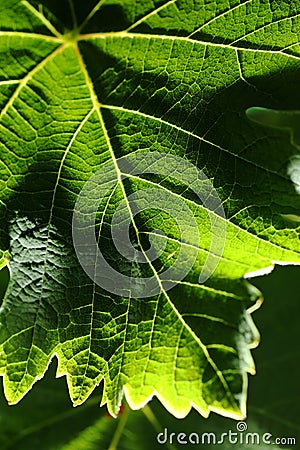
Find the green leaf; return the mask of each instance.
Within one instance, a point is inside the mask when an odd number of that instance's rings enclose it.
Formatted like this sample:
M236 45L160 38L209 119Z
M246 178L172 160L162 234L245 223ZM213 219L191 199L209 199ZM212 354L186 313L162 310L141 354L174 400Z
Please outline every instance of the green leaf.
M149 450L164 448L177 450L183 446L178 444L177 437L179 433L186 433L186 440L195 440L195 432L199 435L200 442L204 433L215 433L216 439L220 439L223 433L236 433L239 422L215 415L206 420L193 411L183 420L176 419L169 414L154 400L141 410L129 412L127 405L116 421L105 413L105 408L99 409L99 391L95 391L90 399L80 408L72 408L67 396L64 379L54 380L55 366L52 363L43 381L38 383L35 387L21 403L13 407L7 406L3 396L0 403L1 430L0 439L0 449L39 450L42 441L44 450L96 450L100 448L126 450L144 449ZM253 280L265 293L265 302L257 314L257 322L263 329L261 345L256 352L258 368L258 373L251 385L248 407L249 414L246 422L247 430L231 437L232 441L238 437L239 442L238 447L242 449L268 449L270 444L263 443L263 435L272 444L272 448L296 448L290 443L275 444L275 438L293 438L299 441L300 429L297 418L299 414L299 402L295 401L298 394L299 375L298 278L298 268L277 268L270 276ZM212 448L216 446L211 439L208 443L208 435L203 436L205 448ZM223 437L224 441L220 448L229 449L233 446L228 437ZM161 443L167 435L168 443L164 446L156 441L159 434ZM186 444L185 448L195 448L194 444ZM287 290L290 295L286 298Z
M104 380L102 401L113 415L117 414L124 392L130 407L140 409L155 394L176 417L184 417L193 405L206 418L211 410L233 418L243 418L246 412L247 373L254 373L254 365L249 349L258 343L258 334L249 314L260 304L259 292L241 278L271 270L276 263L300 264L299 223L286 218L299 216L300 199L289 168L297 153L285 131L260 127L247 119L245 112L250 106L294 110L299 108L299 2L229 2L145 1L104 0L83 5L80 1L35 1L3 0L0 9L0 45L2 62L0 73L0 153L1 157L0 212L0 248L10 254L10 282L1 311L0 343L0 364L6 398L12 404L18 402L44 374L53 356L58 358L57 376L66 375L71 398L75 406L83 403L99 383ZM91 229L84 220L94 212L89 209L98 191L104 195L95 212L95 229L101 251L113 269L131 279L133 292L142 293L132 298L128 289L121 295L115 292L114 280L110 280L111 290L104 289L96 277L89 277L76 258L86 249L84 238L75 253L72 237L72 218L80 217L85 234ZM111 221L115 211L126 211L117 224L132 219L129 232L135 253L132 261L120 256L111 235ZM178 258L192 267L184 279L162 278ZM129 201L137 192L144 206L135 218ZM157 291L152 297L144 288L144 279L152 277ZM156 202L152 209L144 191L156 188ZM97 276L99 267L96 253L90 254L86 253ZM152 263L146 253L149 244L159 257ZM199 274L205 274L204 268L212 276L199 284ZM86 182L97 181L93 190L86 191ZM194 184L201 187L202 197L195 193ZM144 256L145 261L136 260L136 255ZM178 220L185 229L182 235ZM191 227L190 216L197 226Z

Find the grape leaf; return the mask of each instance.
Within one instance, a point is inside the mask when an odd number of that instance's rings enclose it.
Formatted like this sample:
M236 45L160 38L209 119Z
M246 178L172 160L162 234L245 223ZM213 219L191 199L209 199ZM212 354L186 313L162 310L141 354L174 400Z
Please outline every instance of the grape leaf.
M273 448L293 448L292 440L288 446L287 438L299 440L300 427L297 421L299 414L299 404L295 399L299 391L299 362L298 353L299 329L297 321L299 307L297 294L298 290L298 268L278 268L269 276L253 280L265 293L265 302L257 314L256 320L263 328L261 344L256 352L258 373L251 385L248 407L249 414L246 423L247 428L235 435L241 426L233 420L212 414L207 421L194 411L184 419L176 419L166 412L155 399L140 411L130 411L126 405L115 421L107 414L104 407L99 411L99 393L97 389L81 408L72 408L63 379L55 380L55 364L51 364L44 378L18 405L11 407L5 404L4 396L0 396L0 412L1 424L0 445L1 449L38 450L42 443L45 450L95 450L99 448L125 450L142 449L149 450L164 448L173 449L181 448L177 438L180 433L186 433L178 439L187 440L186 448L196 448L189 441L195 441L195 432L199 437L199 441L207 448L215 447L213 436L206 433L214 433L216 440L221 440L222 433L232 432L231 441L223 435L222 449L230 449L234 440L238 438L239 448L255 449L268 448L271 443ZM281 301L287 291L291 294L285 301ZM167 443L163 445L157 441L158 436L161 443L167 438Z
M1 141L0 230L1 266L9 263L10 281L1 310L0 346L0 364L5 394L10 404L17 403L44 374L53 356L58 358L57 376L66 375L71 398L75 406L83 403L99 383L104 380L102 401L113 415L117 414L124 393L129 404L133 409L141 408L155 394L176 417L184 417L193 405L206 418L211 410L233 418L244 418L246 411L247 374L256 371L249 349L258 343L258 333L249 314L260 304L260 293L241 277L270 271L276 263L300 263L299 224L286 218L299 215L300 198L288 170L299 149L289 143L287 131L277 129L265 129L247 119L245 111L252 106L291 110L299 108L299 27L300 7L298 2L219 1L217 5L208 1L139 1L103 0L98 2L3 0L0 9L0 44L3 63L0 70ZM87 183L99 170L103 178L97 179L96 189L108 189L96 213L95 232L101 250L112 268L134 280L142 291L136 280L152 277L160 290L154 296L110 293L89 277L78 261L72 238L73 211ZM111 234L111 222L115 212L123 203L133 226L130 232L133 244L145 256L145 261L126 261L116 252ZM161 281L160 272L168 270L180 255L181 247L187 261L197 253L190 272L170 291L164 286L173 279ZM161 212L158 198L153 208L144 209L135 218L129 200L134 194L156 188L166 196ZM124 173L121 161L149 161L149 154L154 166L159 154L167 162L161 173ZM200 233L200 244L188 226L183 239L170 211L172 207L183 217L190 211ZM201 170L205 201L195 195L192 182L186 182L191 165ZM155 263L146 258L147 246L161 247L163 241L164 247ZM199 274L208 261L212 264L214 274L204 283L199 283ZM223 241L222 252L212 253L213 243ZM175 168L167 163L180 161Z

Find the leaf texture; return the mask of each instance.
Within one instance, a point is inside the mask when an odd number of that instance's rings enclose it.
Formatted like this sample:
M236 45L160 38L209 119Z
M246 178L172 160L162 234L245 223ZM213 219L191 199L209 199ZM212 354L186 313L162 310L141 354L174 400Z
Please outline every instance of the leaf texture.
M66 375L73 405L82 404L99 383L104 380L102 404L106 403L111 414L117 414L124 391L131 408L141 408L155 394L176 417L184 417L193 405L205 417L212 411L235 418L245 417L246 410L247 372L254 373L254 365L249 349L258 343L258 333L249 314L260 302L260 293L241 278L246 275L271 270L275 263L300 264L299 224L285 217L299 215L300 198L287 168L298 151L283 130L260 127L247 119L245 110L254 106L291 110L299 108L299 2L223 1L139 1L103 0L98 2L60 1L3 0L0 9L0 46L3 63L0 70L0 164L1 265L9 264L10 282L1 310L0 363L6 397L10 403L17 403L44 373L53 356L58 358L57 376ZM188 253L195 249L194 237L187 232L182 243L174 220L155 208L140 215L134 224L139 238L136 244L145 249L149 238L165 241L165 248L156 264L142 264L125 261L116 254L110 235L110 223L116 207L133 194L154 186L186 202L198 225L200 237L196 260L189 274L169 292L162 287L158 295L146 298L115 295L101 288L88 277L77 260L72 241L72 216L78 195L91 176L111 162L115 165L114 184L98 212L96 229L99 245L110 264L118 270L134 277L154 275L158 280L160 271L173 263L182 244ZM208 209L191 191L173 178L146 175L130 176L123 181L118 161L121 157L153 152L176 156L197 166L212 183L225 211L225 218ZM203 285L197 282L211 248L211 241L219 237L211 231L211 219L220 230L226 229L225 246L213 276ZM157 228L164 232L164 237L156 233Z

